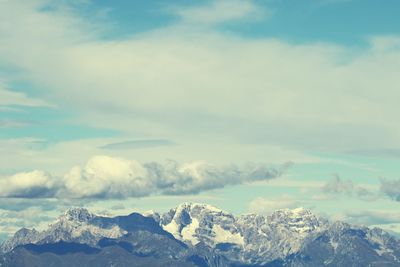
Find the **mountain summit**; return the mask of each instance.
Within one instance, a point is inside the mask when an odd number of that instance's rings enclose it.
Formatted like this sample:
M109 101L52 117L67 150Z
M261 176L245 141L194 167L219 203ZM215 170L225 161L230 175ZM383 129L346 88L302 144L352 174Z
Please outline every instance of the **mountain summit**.
M39 266L51 266L56 263L60 266L74 266L70 260L71 256L78 258L79 266L109 266L106 262L111 262L116 266L299 266L400 266L400 241L378 228L371 229L352 225L342 222L331 222L314 214L309 210L303 208L279 210L267 216L252 214L236 216L210 205L197 203L184 203L163 214L152 212L143 214L133 213L127 216L107 217L95 215L82 208L69 209L44 231L31 230L23 228L1 246L3 257L0 266L24 266L24 260L30 261L34 259ZM92 265L102 257L105 261L104 265Z

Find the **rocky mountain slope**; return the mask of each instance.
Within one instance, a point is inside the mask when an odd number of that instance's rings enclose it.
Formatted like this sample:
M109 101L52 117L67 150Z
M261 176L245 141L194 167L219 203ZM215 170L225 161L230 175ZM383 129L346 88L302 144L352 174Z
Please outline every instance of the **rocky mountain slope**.
M302 208L290 210L279 210L267 216L252 214L236 216L209 205L194 203L184 203L164 214L152 213L140 214L134 213L127 216L107 217L94 215L85 209L70 209L44 231L21 229L1 246L2 256L0 262L0 266L216 266L400 266L400 241L382 230L376 228L372 229L350 225L342 222L330 222ZM75 265L70 257L80 259ZM102 259L103 264L93 263ZM24 265L27 261L36 265Z

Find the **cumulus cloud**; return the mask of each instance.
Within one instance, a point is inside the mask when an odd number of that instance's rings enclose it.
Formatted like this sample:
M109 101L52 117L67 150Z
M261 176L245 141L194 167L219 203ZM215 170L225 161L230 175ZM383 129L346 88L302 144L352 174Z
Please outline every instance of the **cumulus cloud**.
M54 178L49 174L42 171L36 170L31 172L24 172L16 174L12 176L0 179L0 197L25 197L30 198L51 196L54 195L56 187L56 182Z
M381 179L381 184L380 191L392 199L396 201L400 201L400 179L396 180Z
M278 169L259 164L248 165L243 167L233 165L227 166L218 166L203 161L199 161L181 164L174 161L169 161L165 164L153 162L142 164L135 160L131 160L106 156L95 156L88 161L85 166L74 166L61 180L41 171L35 171L27 173L21 173L0 180L0 197L49 197L82 199L87 198L115 198L142 197L155 194L175 195L190 194L196 194L204 191L232 185L247 183L272 179L281 176L291 164L285 164Z
M154 188L153 182L149 176L146 168L141 164L134 160L128 160L120 158L115 158L104 156L97 156L90 159L84 167L76 166L71 169L65 176L63 180L65 187L65 195L76 198L95 197L126 197L130 196L135 197L145 196L150 194Z

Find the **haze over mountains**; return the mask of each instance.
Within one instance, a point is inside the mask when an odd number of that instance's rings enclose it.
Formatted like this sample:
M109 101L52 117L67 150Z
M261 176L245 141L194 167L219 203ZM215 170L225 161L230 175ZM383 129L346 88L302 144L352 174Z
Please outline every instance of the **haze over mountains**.
M108 217L96 215L83 208L69 209L44 231L23 228L1 246L0 266L171 266L358 266L400 266L400 241L394 237L380 229L355 226L340 221L332 222L314 214L305 208L278 210L267 216L252 214L236 216L207 204L191 203L183 203L163 214L148 212L143 214L135 213L125 216Z

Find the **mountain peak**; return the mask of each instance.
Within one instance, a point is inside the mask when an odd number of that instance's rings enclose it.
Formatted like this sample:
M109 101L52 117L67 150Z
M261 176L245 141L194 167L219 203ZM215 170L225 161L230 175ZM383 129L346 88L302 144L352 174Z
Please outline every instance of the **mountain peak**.
M318 215L313 214L311 210L303 208L304 207L298 207L300 208L290 209L283 209L277 210L272 213L268 217L273 220L280 219L289 219L300 220L317 219Z
M194 209L202 210L206 210L212 212L222 213L226 213L226 212L214 206L208 204L192 202L184 202L177 206L176 211L176 212L184 210L196 210Z
M328 225L328 221L314 214L309 210L302 207L299 208L278 210L274 212L267 217L268 222L272 225L277 225L280 227L284 227L288 229L301 235L302 236L312 232L318 231L324 229Z
M69 221L87 222L88 221L95 217L95 215L88 210L84 208L74 207L76 208L71 208L65 211L64 215L60 216L63 218Z
M229 262L259 266L282 260L290 266L323 266L332 261L332 266L377 266L383 262L394 263L387 266L399 266L400 241L381 230L355 226L340 222L330 222L314 214L310 210L302 208L278 210L267 216L250 214L237 217L208 204L185 202L163 214L148 211L143 219L137 212L127 216L107 217L97 216L82 208L73 208L66 211L55 224L50 225L48 229L40 232L23 228L1 246L1 251L7 253L22 245L30 244L43 245L50 247L61 242L80 243L100 250L107 249L112 245L120 246L118 252L128 244L132 244L136 251L146 252L167 253L167 259L200 252L206 257L213 260L222 257ZM178 254L175 249L186 250L188 254ZM125 258L131 249L127 249L123 257ZM2 265L0 257L0 266L15 266L9 264ZM208 266L230 266L218 264ZM171 234L166 236L165 230ZM358 260L364 260L360 265ZM171 243L178 246L171 247ZM188 245L183 247L182 242Z

